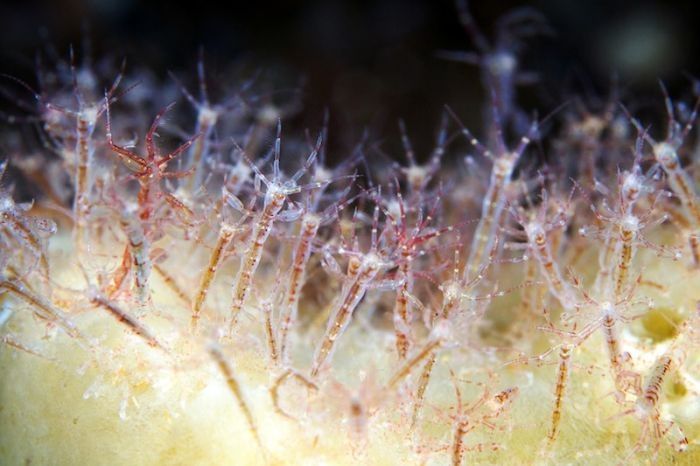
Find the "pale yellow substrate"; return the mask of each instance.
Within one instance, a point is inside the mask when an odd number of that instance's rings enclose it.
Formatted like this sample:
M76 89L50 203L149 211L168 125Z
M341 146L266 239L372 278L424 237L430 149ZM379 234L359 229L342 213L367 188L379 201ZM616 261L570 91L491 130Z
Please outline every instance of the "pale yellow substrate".
M499 429L493 433L481 427L465 437L465 445L497 441L501 451L466 454L468 463L497 464L615 464L622 460L639 437L639 424L632 416L610 419L622 410L608 394L612 388L604 342L596 335L574 353L572 377L566 395L560 436L550 453L543 449L553 401L556 354L550 355L542 366L502 365L512 355L487 357L472 350L443 351L431 383L419 428L410 432L410 399L381 389L396 365L391 333L363 323L366 306L342 341L333 363L332 376L351 388L325 381L317 394L293 383L280 390L283 408L299 417L295 423L273 410L268 387L277 372L269 366L260 322L244 315L232 339L222 343L223 350L231 359L258 428L265 452L261 452L218 368L206 351L208 331L194 339L189 332L188 310L156 279L152 280L157 311L143 319L170 351L169 355L148 346L104 312L74 303L73 317L85 334L96 339L92 349L83 349L59 331L49 330L30 315L26 306L4 296L3 305L13 308L13 315L2 329L45 358L0 346L0 464L7 465L209 465L280 464L449 464L453 425L446 407L454 404L454 392L446 367L452 367L460 378L484 382L484 368L496 369L493 391L516 385L521 391L512 409L495 422ZM673 453L664 439L657 464L700 464L699 360L698 349L683 345L687 355L681 372L670 375L663 398L663 412L681 424L692 444L684 454ZM642 290L656 300L656 309L684 318L691 314L700 295L700 276L682 264L659 260L645 253L644 278L666 285L666 291ZM633 352L636 369L646 374L654 361L668 346L668 325L664 317L637 321L624 336L625 348ZM216 322L226 312L229 292L228 275L219 281L209 304L209 319ZM492 322L516 309L517 294L496 302L483 333L498 333L499 325ZM354 430L350 412L350 400L355 394L372 413L365 432ZM307 368L318 334L313 331L297 338L295 361ZM546 337L528 338L535 327L524 325L525 337L513 343L532 355L545 346ZM76 285L75 270L61 270L58 264L55 279L66 286ZM468 404L481 390L472 384L462 384L463 397ZM634 463L651 458L649 452L634 457ZM55 253L54 265L68 260ZM645 337L655 337L656 343L641 343ZM70 292L56 292L64 299Z

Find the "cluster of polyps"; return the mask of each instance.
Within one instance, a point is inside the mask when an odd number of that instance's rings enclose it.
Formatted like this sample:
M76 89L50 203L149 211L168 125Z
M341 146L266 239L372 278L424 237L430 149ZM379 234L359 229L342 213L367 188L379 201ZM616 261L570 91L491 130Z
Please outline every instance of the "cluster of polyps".
M32 208L30 204L16 204L8 191L0 188L0 213L2 225L2 235L0 239L5 250L11 249L13 244L19 244L28 254L30 263L22 265L18 263L24 258L20 256L12 257L8 254L4 254L0 263L4 267L17 271L27 267L32 268L37 264L46 277L49 273L49 264L47 256L45 239L55 232L56 227L53 222L32 217L27 212ZM0 182L7 168L7 161L0 163Z
M668 121L666 138L662 141L657 141L641 128L640 123L632 118L632 121L644 138L651 146L654 158L667 177L669 187L681 203L684 221L688 223L686 232L695 264L700 264L700 243L697 232L700 227L700 207L694 187L694 183L691 177L681 165L679 151L688 135L693 128L697 115L699 102L695 106L683 125L676 121L673 103L662 83L661 88L663 92Z
M660 400L663 384L673 365L677 363L671 353L665 353L653 365L647 381L644 387L637 386L637 398L633 407L619 414L619 416L634 415L642 425L641 435L624 461L628 461L640 450L649 446L653 446L653 460L657 458L662 441L666 436L672 448L680 453L685 452L688 447L689 441L681 427L672 420L663 420L660 408Z
M569 125L555 147L568 157L562 166L539 167L538 183L525 162L533 140L543 137L537 119L525 124L513 96L518 60L503 37L493 48L484 43L469 61L484 66L484 81L495 88L487 138L480 142L453 113L456 129L444 114L427 164L419 164L403 123L399 124L407 165L394 164L388 176L350 173L364 155L364 139L338 168L326 167L327 121L315 143L290 137L283 154L281 125L245 103L259 100L250 82L219 105L211 105L202 60L199 64L199 100L179 85L196 111L194 132L169 151L157 139L172 108L155 90L139 94L118 89L130 77L120 70L105 96L89 103L85 95L100 95L95 74L86 67L59 67L46 82L59 84L33 93L44 139L61 158L46 163L62 165L73 184L71 193L48 193L34 205L14 202L8 189L0 191L0 294L32 312L37 324L56 329L92 352L99 337L80 325L86 308L118 324L125 335L170 356L181 347L197 348L223 379L261 450L271 449L246 396L246 376L233 361L247 334L257 335L261 352L269 351L269 394L277 416L296 420L284 397L295 386L310 400L306 423L324 417L325 410L312 402L333 392L356 393L347 379L366 380L365 374L346 373L351 343L369 322L393 322L373 329L390 343L367 341L365 351L377 351L378 378L373 396L353 396L344 415L356 437L366 436L372 417L387 413L410 417L416 452L440 455L445 449L427 431L431 408L443 414L452 462L460 465L467 451L498 450L502 444L484 440L529 392L499 371L513 351L522 355L508 364L509 370L556 355L556 374L543 376L552 396L541 437L551 452L571 425L566 401L579 367L579 349L593 344L600 333L607 355L586 363L608 366L616 403L639 420L638 439L627 455L637 454L650 439L656 455L666 434L680 452L690 443L677 422L663 418L664 382L673 370L683 378L687 360L670 351L654 363L639 355L656 354L648 342L630 337L634 325L653 304L643 289L668 286L645 279L649 250L661 264L683 258L674 233L685 235L697 267L700 210L692 176L682 163L685 143L694 128L695 112L679 125L668 97L669 135L659 143L631 117L639 133L636 140L617 127L629 119L609 105L602 115L568 113ZM47 247L57 228L37 214L55 211L59 237L72 230L76 255L67 267L83 272L84 284L61 284ZM455 175L442 167L459 135L490 167L490 176ZM455 397L440 392L442 385L430 382L446 372L489 373L472 405L464 406L458 378L454 375ZM3 310L0 321L6 346L37 355L34 343L13 332L13 314ZM526 305L508 308L511 327L493 324L501 297L519 292ZM162 282L178 297L177 306L163 307L157 283ZM150 316L163 317L176 327L171 333L150 325ZM577 261L591 248L599 254L593 266L583 267ZM527 430L534 420L513 418L512 431ZM124 134L145 134L142 152L137 141L119 142ZM465 185L474 190L474 200L450 195ZM462 9L463 24L478 38L472 18ZM579 173L574 190L560 173ZM268 155L259 149L268 136L275 140ZM526 14L503 20L505 24L537 18ZM544 338L550 346L538 356L535 343ZM602 413L588 412L587 419L602 423ZM78 111L65 110L69 99L78 102ZM528 332L510 332L526 320ZM492 336L509 343L494 349ZM20 169L26 166L19 155L11 161ZM615 151L606 143L614 131ZM138 101L145 93L157 102ZM678 338L694 330L689 323ZM238 125L232 135L220 131ZM511 146L508 134L520 134ZM264 168L272 157L271 175Z
M272 230L273 224L277 221L289 221L297 219L302 212L298 209L291 209L281 212L290 195L300 192L302 189L297 183L313 163L318 152L318 146L323 142L320 138L316 148L312 152L307 159L304 166L287 181L282 182L279 164L280 160L280 138L281 122L278 127L274 150L273 178L269 180L255 165L251 165L255 172L255 192L260 192L261 181L266 186L263 209L254 217L250 240L247 246L247 252L241 257L241 264L233 286L233 301L231 311L233 325L243 307L250 292L255 273L262 257L264 246ZM309 188L320 187L323 183L311 184Z

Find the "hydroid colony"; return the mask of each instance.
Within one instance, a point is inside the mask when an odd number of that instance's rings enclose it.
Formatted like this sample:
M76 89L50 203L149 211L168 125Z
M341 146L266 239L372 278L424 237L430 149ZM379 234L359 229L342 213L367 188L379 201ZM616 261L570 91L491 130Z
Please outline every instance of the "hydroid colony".
M548 463L603 464L649 461L692 465L700 459L698 398L699 202L692 165L696 157L696 112L664 95L668 120L665 128L649 127L614 101L596 113L573 103L549 119L565 118L557 131L517 106L518 41L544 27L540 16L521 10L503 19L495 43L484 40L465 7L459 13L478 50L452 56L480 66L491 97L484 138L475 137L449 109L438 126L434 151L419 165L403 123L401 129L406 161L380 173L365 159L370 147L365 140L336 168L326 164L327 122L316 137L297 138L283 133L276 108L256 97L255 83L244 84L217 104L210 102L203 61L199 62L199 93L196 97L176 81L191 107L167 105L159 88L136 80L124 67L109 74L71 60L40 70L40 89L5 75L5 95L28 114L13 123L36 123L45 144L40 155L18 150L1 167L16 166L44 192L34 203L16 203L7 178L1 191L0 320L0 456L3 464L382 464ZM160 139L175 112L194 112L196 128L172 130L181 143ZM551 151L550 165L535 164L534 143ZM470 149L458 169L447 170L449 157L464 157L464 146Z

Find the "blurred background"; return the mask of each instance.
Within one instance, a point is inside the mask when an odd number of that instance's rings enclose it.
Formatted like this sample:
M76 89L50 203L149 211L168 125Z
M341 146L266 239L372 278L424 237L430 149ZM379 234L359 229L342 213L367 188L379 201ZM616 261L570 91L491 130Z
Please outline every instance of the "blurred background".
M474 50L474 44L460 24L453 0L328 0L244 2L228 1L228 10L203 2L140 2L136 0L66 0L26 1L4 0L0 5L0 70L33 82L33 57L49 43L66 58L70 43L79 48L90 37L94 56L128 57L130 66L147 65L159 79L167 80L170 69L192 86L199 46L204 47L210 81L232 79L225 74L231 62L264 72L281 88L300 93L303 111L290 118L286 125L317 128L326 107L331 112L331 133L354 141L365 127L376 137L398 140L397 120L403 117L421 159L428 155L443 106L448 103L477 133L481 125L484 96L478 67L444 59L441 51ZM617 1L538 0L529 2L503 1L470 2L470 11L486 37L493 42L497 18L517 7L530 6L545 15L549 27L525 41L520 69L533 72L528 85L520 86L518 100L527 112L538 109L542 115L574 93L604 100L610 92L611 77L618 75L622 99L632 98L641 107L648 98L659 102L658 78L667 83L674 96L689 96L692 86L689 76L700 75L698 57L700 10L697 1Z

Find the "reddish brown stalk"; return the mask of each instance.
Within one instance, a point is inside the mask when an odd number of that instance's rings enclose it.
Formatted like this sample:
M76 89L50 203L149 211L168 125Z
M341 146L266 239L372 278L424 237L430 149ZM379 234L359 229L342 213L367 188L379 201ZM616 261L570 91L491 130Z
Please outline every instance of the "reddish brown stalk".
M39 295L36 295L20 283L9 281L0 281L0 288L5 290L13 294L31 306L37 316L44 320L55 324L62 328L69 336L82 340L87 340L63 311L52 304Z
M126 326L129 330L131 332L141 338L150 346L168 352L167 350L146 327L135 318L114 303L100 296L93 296L90 301L96 306L101 307L107 311L120 323Z
M320 220L315 214L305 214L302 219L299 239L294 251L293 263L290 275L280 313L278 331L279 348L282 361L286 363L289 358L288 351L289 341L289 333L296 320L298 311L298 305L305 278L306 267L311 253L312 242L316 235L320 224Z
M567 383L569 378L571 354L573 350L573 345L564 344L560 347L559 360L555 385L554 398L554 405L552 411L550 428L547 434L547 439L550 444L554 442L558 436L563 407L563 402Z
M154 269L161 277L164 282L175 294L182 301L187 304L191 302L189 297L176 281L174 277L160 265L154 263Z
M228 387L233 395L236 402L247 423L251 433L259 447L262 454L265 455L265 449L262 442L251 410L245 399L240 383L236 377L234 367L218 347L210 346L208 350L209 354L216 363L218 368L224 377Z
M211 284L215 276L216 272L222 261L223 257L223 253L225 249L231 241L236 231L226 225L222 225L219 231L219 235L215 246L211 253L207 267L201 277L199 286L192 305L192 322L194 327L198 321L202 307L205 301Z

